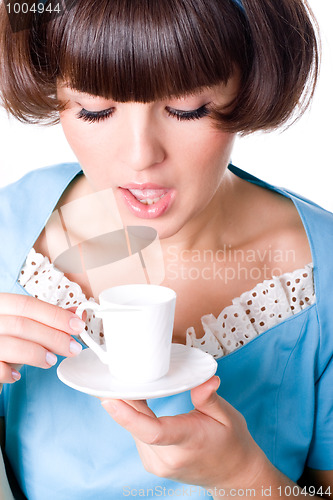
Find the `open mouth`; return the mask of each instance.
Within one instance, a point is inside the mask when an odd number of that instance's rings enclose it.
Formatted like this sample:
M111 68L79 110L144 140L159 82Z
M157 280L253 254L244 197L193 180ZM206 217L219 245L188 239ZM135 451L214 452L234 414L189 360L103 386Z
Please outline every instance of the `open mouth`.
M166 188L144 187L139 187L125 186L119 188L122 195L122 197L130 211L139 218L145 218L149 219L158 217L165 213L170 207L175 196L175 190Z

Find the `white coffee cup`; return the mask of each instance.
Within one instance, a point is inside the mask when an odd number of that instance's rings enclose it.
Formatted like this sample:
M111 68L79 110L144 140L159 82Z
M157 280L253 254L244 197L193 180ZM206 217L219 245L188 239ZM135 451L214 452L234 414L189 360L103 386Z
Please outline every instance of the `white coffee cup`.
M102 362L108 365L111 375L117 379L126 383L139 384L154 381L164 376L169 369L176 297L176 293L171 289L162 286L143 284L133 284L114 287L103 291L99 296L100 305L92 302L84 302L77 308L76 313L81 319L84 310L93 310L96 317L102 318L105 342L104 346L98 345L86 330L79 335L83 341L95 352Z

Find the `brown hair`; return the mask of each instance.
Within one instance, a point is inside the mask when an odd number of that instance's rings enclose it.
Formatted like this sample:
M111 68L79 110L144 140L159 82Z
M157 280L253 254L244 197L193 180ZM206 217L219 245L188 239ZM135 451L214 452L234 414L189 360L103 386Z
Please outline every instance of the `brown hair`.
M241 78L239 92L230 108L213 110L213 117L220 128L233 132L249 132L272 129L288 122L297 108L297 118L306 108L311 100L317 79L319 62L318 47L312 16L305 0L243 0L244 11L232 0L109 0L75 0L71 8L45 23L44 14L32 14L29 29L13 32L3 2L0 11L0 94L4 108L21 121L32 123L41 122L51 124L59 121L59 112L65 106L56 99L56 79L63 80L76 90L124 102L129 101L147 102L166 97L186 94L199 88L227 82L239 67Z

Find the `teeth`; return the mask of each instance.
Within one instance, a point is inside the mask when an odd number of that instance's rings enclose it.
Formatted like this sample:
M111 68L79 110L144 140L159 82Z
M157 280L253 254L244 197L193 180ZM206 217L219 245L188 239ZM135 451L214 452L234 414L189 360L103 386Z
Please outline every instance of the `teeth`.
M164 197L166 193L161 194L161 196L153 198L148 198L150 197L145 198L141 198L142 194L143 196L143 192L142 190L134 189L129 189L129 190L135 197L140 203L147 205L151 205L158 202L160 200ZM144 193L148 196L154 194L150 191L149 190Z
M138 201L143 204L147 205L151 205L159 201L164 195L160 196L162 197L151 199L139 199Z

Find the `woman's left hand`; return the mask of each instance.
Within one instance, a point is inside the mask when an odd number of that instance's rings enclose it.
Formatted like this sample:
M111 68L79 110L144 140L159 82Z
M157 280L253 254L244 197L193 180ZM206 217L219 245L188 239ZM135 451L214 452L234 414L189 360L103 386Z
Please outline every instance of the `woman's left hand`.
M155 475L206 488L222 488L226 489L255 487L256 480L263 472L269 461L250 435L244 417L234 408L216 393L220 380L216 376L191 391L192 404L196 408L187 414L158 417L150 410L145 401L127 401L103 399L102 405L112 418L133 435L145 469Z

